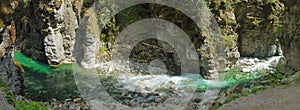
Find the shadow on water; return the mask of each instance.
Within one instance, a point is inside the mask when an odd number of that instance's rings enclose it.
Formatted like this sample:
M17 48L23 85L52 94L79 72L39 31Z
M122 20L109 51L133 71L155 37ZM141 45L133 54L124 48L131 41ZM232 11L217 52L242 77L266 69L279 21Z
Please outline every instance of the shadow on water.
M53 98L60 100L71 98L79 97L80 95L75 83L75 79L74 78L72 69L72 65L66 65L68 64L57 66L59 67L51 67L49 66L36 61L34 61L23 54L19 52L15 52L14 57L23 67L25 72L24 74L24 78L26 97L27 97L33 100L40 101L45 101L49 100Z
M71 71L72 66L70 65L63 65L66 66L70 66L70 68L68 69L63 69L57 68L52 70L54 71L50 74L42 74L29 68L24 68L25 71L24 80L26 91L26 97L30 97L30 99L34 100L43 101L48 100L52 98L57 98L55 99L62 100L68 98L72 98L79 97L79 95L80 95L76 86L75 81L72 70Z

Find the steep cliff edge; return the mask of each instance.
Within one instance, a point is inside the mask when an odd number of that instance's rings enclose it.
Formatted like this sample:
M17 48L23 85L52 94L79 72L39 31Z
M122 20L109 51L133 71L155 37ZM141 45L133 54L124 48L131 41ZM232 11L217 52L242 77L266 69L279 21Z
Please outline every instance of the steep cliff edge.
M40 1L29 1L27 4L28 6L23 5L23 7L18 9L19 13L15 13L15 18L17 22L17 29L19 37L18 44L18 48L24 53L34 59L51 65L55 65L65 63L70 63L74 62L73 54L76 33L75 31L78 27L78 21L80 17L81 9L81 0L42 0Z
M263 58L278 55L282 55L282 52L278 37L280 36L280 34L282 26L280 19L283 14L285 10L285 5L279 0L268 0L270 1L262 0L242 0L238 2L234 2L235 14L237 19L236 20L239 26L236 31L239 36L238 42L239 50L241 56L246 57L256 57Z
M140 20L153 17L169 21L177 25L187 33L195 46L199 55L201 74L207 79L216 79L221 74L214 74L213 70L221 70L222 72L234 68L236 61L245 57L251 58L242 65L253 65L253 68L244 70L244 68L231 72L234 79L241 79L240 73L252 73L274 75L266 78L266 82L262 82L262 85L272 81L283 81L279 77L286 77L281 74L290 74L287 72L280 72L276 66L278 62L289 71L296 71L300 70L300 2L295 0L204 0L214 16L210 18L216 20L220 27L223 39L217 39L213 41L208 40L205 32L197 27L189 18L174 7L168 7L163 5L153 4L142 4L131 7L120 13L112 18L109 24L101 24L100 18L107 15L100 15L98 10L89 9L81 13L83 0L1 0L0 5L0 75L5 83L12 88L11 91L15 94L24 95L23 72L22 66L29 68L34 68L32 72L26 70L26 75L39 76L34 72L39 73L54 74L49 65L60 65L64 63L73 63L76 59L83 67L88 68L95 66L99 57L109 52L109 58L116 38L122 29L131 24ZM161 51L160 47L170 48L164 41L150 40L139 43L133 50L134 58L144 63L161 64L165 63L167 69L177 71L181 64L174 51ZM72 80L64 78L72 78L73 74L67 75L62 70L56 72L59 74L52 85L61 84L65 84L70 88L70 84L63 82L66 80L71 82ZM218 50L222 55L221 57L215 57L210 44L219 44L225 44L225 47ZM266 60L275 56L280 59L282 54L285 58L280 60L268 61L269 65L257 65L260 61L256 57ZM118 64L107 65L99 65L106 69L111 67L118 68ZM47 78L34 77L25 81L30 81L44 80ZM216 62L212 61L212 56L223 61L218 66ZM110 15L115 6L107 7L106 13ZM256 69L262 66L267 66L268 68L261 72ZM86 6L98 7L90 4L95 0L89 0ZM108 25L100 32L99 25ZM21 66L19 62L15 61L19 58L24 61ZM47 64L36 63L31 59ZM54 92L53 87L47 92ZM42 71L38 71L39 67L43 67ZM20 49L20 53L14 51ZM37 93L32 92L34 97ZM73 88L77 89L75 83ZM28 86L26 90L31 87L36 86ZM81 18L84 22L79 22Z
M23 77L23 73L24 71L21 65L13 59L13 55L15 46L16 34L16 29L15 22L11 20L12 16L11 16L19 6L19 2L16 0L2 0L4 1L0 1L1 8L0 13L0 75L2 78L2 82L6 83L9 87L11 87L12 92L16 95L24 95L24 86L23 81L24 81Z
M14 50L15 34L15 28L14 21L11 21L9 25L7 25L1 30L0 37L1 40L0 45L0 76L2 77L2 81L6 83L9 87L10 86L14 94L20 95L24 95L25 94L24 91L25 88L23 82L24 82L24 78L23 75L24 71L21 65L13 59Z
M287 62L283 65L281 65L288 68L286 69L291 69L296 70L294 71L300 70L300 28L300 2L295 0L287 0L283 3L287 6L287 8L282 18L283 27L282 28L281 35L279 38L283 49L283 53L285 57L285 62Z
M286 57L285 61L289 68L299 69L298 57L300 53L297 52L299 49L297 33L298 28L297 7L299 3L295 1L273 0L269 1L253 0L226 0L206 0L207 5L213 14L221 29L226 47L225 53L227 54L226 60L218 70L231 68L239 57L257 57L264 58L279 55L283 55ZM80 13L82 9L83 1L79 0L48 0L19 2L12 0L16 4L11 6L6 3L2 8L11 7L0 12L5 15L1 17L0 26L4 27L6 22L10 20L14 20L16 24L16 47L28 56L36 60L52 65L58 65L64 63L70 63L75 62L73 50L76 42L80 45L87 41L86 46L95 46L91 40L100 38L104 34L109 37L100 40L105 44L109 45L111 41L106 40L111 36L119 32L110 32L109 29L104 30L101 35L94 32L84 34L94 36L89 40L83 42L75 41L78 36L75 32L79 26ZM205 36L196 31L199 31L189 24L189 20L182 17L184 15L177 14L175 18L164 16L171 12L168 10L159 11L166 7L161 6L150 6L143 7L136 7L139 13L146 13L142 15L136 14L129 14L133 17L112 19L114 23L119 22L121 26L124 20L133 20L139 17L143 18L159 16L158 18L176 21L178 19L184 18L182 23L178 23L191 37L197 50L200 50L201 62L200 60L202 75L210 77L212 74L208 72L215 68L210 66L214 63L210 61L210 56L204 53L210 53L206 46ZM87 48L84 56L78 60L85 60L85 64L91 57L96 57L87 52ZM97 53L98 47L96 46L91 53ZM97 20L89 22L91 26L96 24ZM84 4L91 7L92 2ZM17 12L12 11L15 8ZM90 30L81 30L85 32ZM10 14L14 17L9 17Z
M284 62L280 63L281 67L285 68L289 71L291 70L296 71L300 69L300 55L299 51L300 47L299 32L299 13L300 9L299 6L300 2L293 0L273 0L269 1L253 0L242 0L233 2L233 4L235 11L236 20L238 24L238 29L234 32L238 33L238 45L239 51L242 57L255 57L264 58L272 56L281 55L285 57Z

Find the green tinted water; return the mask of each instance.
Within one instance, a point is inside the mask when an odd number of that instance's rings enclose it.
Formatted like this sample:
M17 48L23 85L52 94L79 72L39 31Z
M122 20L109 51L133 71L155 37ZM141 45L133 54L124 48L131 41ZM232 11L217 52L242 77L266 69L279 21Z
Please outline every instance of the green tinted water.
M50 98L63 99L70 98L74 97L79 96L79 93L76 86L74 76L73 77L72 65L66 65L68 64L58 66L56 67L51 67L48 65L35 61L23 54L19 52L15 52L14 55L15 60L19 62L23 67L25 72L24 75L24 80L26 91L25 89L26 95L26 97L31 97L29 98L34 100L41 101L46 101L52 99Z
M37 73L47 74L51 74L52 72L51 68L47 65L33 60L22 53L20 52L14 52L14 59L20 63L24 68L30 68L31 70L36 72Z
M61 99L70 98L74 97L79 96L79 93L76 86L74 76L73 77L72 65L62 65L55 67L51 67L45 64L35 61L23 54L19 52L15 52L14 56L15 60L19 62L23 66L25 71L24 75L26 90L26 95L32 99L37 100L50 100L47 98L54 98ZM217 86L223 89L234 85L240 83L246 83L256 79L260 77L260 73L256 72L247 73L242 73L238 70L232 70L225 73L220 73L220 80L206 80L202 78L197 82L191 82L195 80L193 80L182 83L185 86L193 85L198 82L197 91L202 92L206 90L208 86ZM182 76L185 77L189 77L194 78L194 76Z

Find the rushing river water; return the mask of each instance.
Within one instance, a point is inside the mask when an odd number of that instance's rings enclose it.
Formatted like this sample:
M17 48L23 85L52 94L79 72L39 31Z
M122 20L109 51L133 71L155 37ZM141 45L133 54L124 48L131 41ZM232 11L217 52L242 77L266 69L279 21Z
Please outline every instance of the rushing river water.
M257 79L262 75L260 73L252 69L258 67L253 64L251 69L249 65L245 68L250 68L251 72L244 73L239 70L232 70L228 72L221 74L220 79L213 80L209 80L203 79L200 75L192 74L187 74L179 76L159 75L160 74L154 75L149 74L145 75L139 74L139 75L127 72L118 71L114 77L116 78L118 85L123 85L116 89L133 91L141 93L159 93L162 88L165 89L171 88L182 89L195 89L196 87L196 92L204 92L208 86L213 86L222 88L226 88L238 83L247 82ZM52 98L62 99L69 98L77 97L80 95L77 89L74 78L72 69L72 65L63 65L56 67L49 67L49 66L32 60L21 53L16 52L14 57L17 61L21 63L25 71L24 75L26 90L26 95L34 100L48 100ZM259 62L256 64L270 66L271 61L265 61L264 63ZM100 68L109 70L108 65L102 65ZM116 67L121 66L119 65L111 66ZM275 57L270 59L272 60L276 59Z

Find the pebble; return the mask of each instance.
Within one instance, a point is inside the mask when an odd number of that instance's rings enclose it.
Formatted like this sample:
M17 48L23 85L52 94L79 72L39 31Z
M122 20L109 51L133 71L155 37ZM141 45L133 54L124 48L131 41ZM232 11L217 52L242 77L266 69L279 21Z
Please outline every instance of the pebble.
M155 101L157 103L159 103L163 100L160 98L156 98Z
M81 98L77 98L73 99L73 102L77 103L81 102Z
M139 107L141 105L139 103L133 100L132 99L129 103L131 107Z
M67 102L69 102L73 100L69 98L64 100Z
M242 71L242 72L247 73L251 72L251 70L247 68L243 68Z
M69 109L74 110L75 108L75 103L71 103L69 107Z

